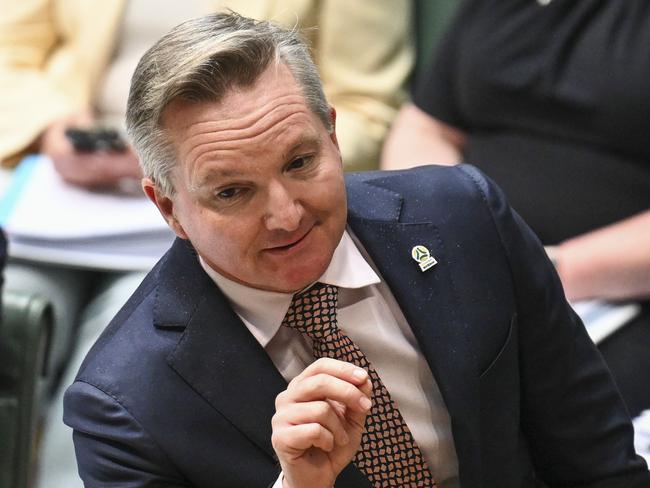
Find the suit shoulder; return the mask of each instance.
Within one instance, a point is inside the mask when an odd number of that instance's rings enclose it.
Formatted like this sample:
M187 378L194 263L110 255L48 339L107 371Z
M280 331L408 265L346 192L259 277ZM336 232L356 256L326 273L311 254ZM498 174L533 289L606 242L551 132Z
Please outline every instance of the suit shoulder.
M467 163L453 166L433 165L421 166L405 170L395 171L371 171L359 173L350 173L346 175L346 184L348 191L352 192L365 185L377 186L400 193L415 194L421 193L426 194L441 194L446 195L464 193L488 192L496 185L477 168Z
M350 204L353 210L370 206L374 208L389 197L388 192L392 193L392 201L400 201L402 217L427 218L431 211L440 216L439 211L443 209L450 215L462 211L468 218L467 211L471 208L485 210L486 207L503 206L506 200L501 190L486 176L474 166L464 164L455 166L428 165L400 171L381 171L351 174L346 176L347 190ZM377 214L376 208L372 213Z

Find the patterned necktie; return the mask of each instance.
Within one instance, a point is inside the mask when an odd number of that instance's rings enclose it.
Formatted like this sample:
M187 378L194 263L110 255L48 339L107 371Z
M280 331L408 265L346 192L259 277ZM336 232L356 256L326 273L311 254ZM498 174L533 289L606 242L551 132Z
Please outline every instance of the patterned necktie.
M327 357L349 362L363 368L368 372L373 385L371 410L367 418L359 449L354 459L356 467L366 475L374 487L436 487L435 482L409 429L378 375L364 354L338 326L336 315L338 295L338 287L317 282L313 287L299 294L295 295L282 324L295 329L310 337L313 342L313 353L316 358Z

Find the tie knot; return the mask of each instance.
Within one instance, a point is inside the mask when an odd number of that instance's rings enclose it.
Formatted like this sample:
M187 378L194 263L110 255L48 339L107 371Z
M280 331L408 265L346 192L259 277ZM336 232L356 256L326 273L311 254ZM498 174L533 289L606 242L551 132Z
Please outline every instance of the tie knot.
M336 317L338 294L338 287L318 282L310 288L302 292L295 295L282 324L295 329L317 341L328 335L336 326Z

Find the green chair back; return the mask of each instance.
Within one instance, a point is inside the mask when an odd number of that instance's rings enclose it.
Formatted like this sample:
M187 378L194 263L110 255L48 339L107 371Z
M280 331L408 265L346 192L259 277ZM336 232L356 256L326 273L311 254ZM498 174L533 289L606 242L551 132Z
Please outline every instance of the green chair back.
M49 340L52 330L52 316L50 304L39 297L4 291L2 298L2 319L0 323L0 488L27 488L33 485L37 456L39 423L43 417L44 401L45 369Z

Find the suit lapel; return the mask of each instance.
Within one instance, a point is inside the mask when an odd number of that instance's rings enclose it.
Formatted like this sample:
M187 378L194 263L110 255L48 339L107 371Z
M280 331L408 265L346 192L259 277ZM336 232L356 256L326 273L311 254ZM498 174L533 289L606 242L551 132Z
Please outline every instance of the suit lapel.
M450 260L438 228L431 222L419 222L404 215L400 210L403 204L402 196L366 182L362 202L372 202L373 208L368 212L366 208L351 206L349 222L354 232L362 243L391 290L414 333L442 394L451 417L453 432L462 480L464 484L474 479L480 465L479 450L479 392L478 374L467 324L462 315L453 278L453 264ZM411 255L411 249L417 245L424 245L439 263L423 272ZM479 486L481 482L471 482L469 486ZM379 216L375 208L384 208ZM375 188L374 194L367 196Z
M192 248L185 241L176 240L169 254L166 265L160 270L154 319L154 326L161 328L179 328L184 330L176 348L168 357L169 365L197 392L211 405L232 423L238 430L272 458L276 458L271 442L271 418L275 412L275 397L286 388L287 384L263 349L232 309L223 294L202 269ZM358 471L353 464L346 467L337 480L337 488L351 488L370 487L367 478Z
M271 428L270 419L275 411L274 403L276 395L286 388L286 383L265 352L231 308L223 294L202 269L191 248L184 241L177 241L173 246L168 266L160 280L154 324L159 328L182 327L184 332L176 348L168 357L168 363L186 382L248 438L271 456L275 457L271 442Z

